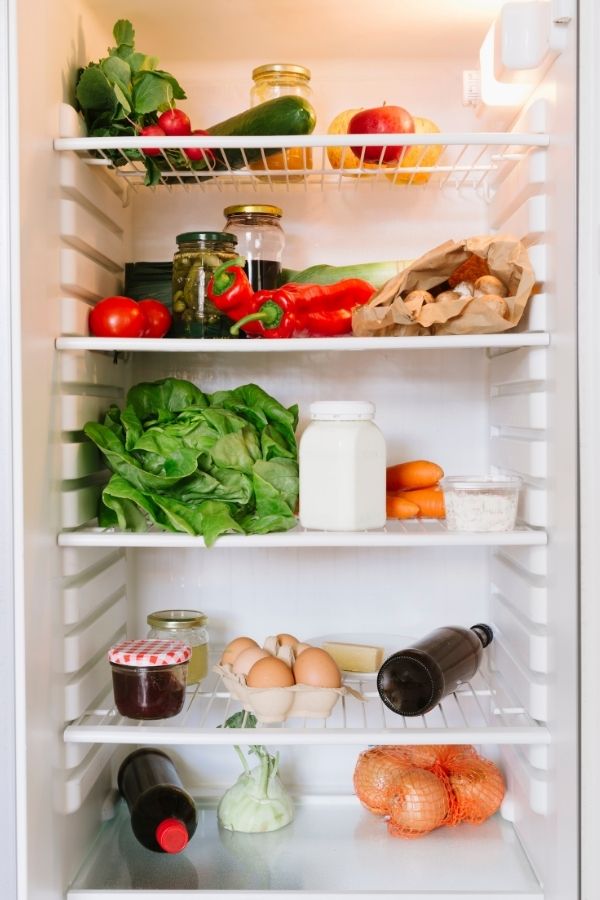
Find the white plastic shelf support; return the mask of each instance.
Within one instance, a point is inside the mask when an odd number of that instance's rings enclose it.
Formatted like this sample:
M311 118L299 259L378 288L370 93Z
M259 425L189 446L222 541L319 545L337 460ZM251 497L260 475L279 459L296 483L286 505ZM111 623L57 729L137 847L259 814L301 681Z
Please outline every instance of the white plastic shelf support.
M65 742L123 744L156 743L162 746L255 744L264 742L279 745L436 744L544 744L549 742L549 731L532 718L517 700L498 673L486 675L481 672L425 716L402 717L389 710L382 702L376 689L375 678L356 675L344 677L344 683L362 695L362 701L349 694L340 698L328 719L291 719L281 724L231 729L218 727L230 716L242 709L241 703L230 695L219 676L213 673L200 685L188 689L183 712L169 719L144 721L123 718L114 707L111 694L104 707L89 710L64 730Z
M258 535L233 534L220 536L211 549L226 548L357 548L432 547L538 546L547 544L546 531L519 525L514 531L469 533L448 531L444 521L421 519L401 521L388 521L386 527L380 530L357 532L339 532L309 531L298 526L290 531ZM63 547L184 548L205 549L204 539L200 536L160 531L153 529L142 533L121 531L117 529L88 526L59 533L58 544Z
M272 339L268 340L145 338L59 337L55 343L57 349L63 351L141 352L184 353L283 353L323 351L351 352L379 350L498 349L516 349L524 347L546 347L550 343L548 332L512 332L512 333L429 336L353 337Z
M135 189L143 186L146 172L142 153L145 148L159 148L161 155L152 157L162 170L159 184L174 188L218 189L256 183L259 177L262 189L282 188L287 190L313 184L318 188L351 189L378 181L392 189L413 185L415 175L429 175L426 184L418 183L419 188L443 188L481 190L535 148L549 146L548 134L502 133L388 134L383 145L381 135L370 135L236 136L143 137L57 138L53 147L58 151L75 151L91 165L106 166ZM300 169L289 167L268 170L268 151L284 152L288 148L304 148L312 150L313 166ZM217 163L209 161L204 169L193 168L183 151L192 148L214 151ZM403 147L397 163L383 165L382 161L388 147ZM441 153L434 165L419 165L430 147L442 147ZM327 150L339 147L345 168L332 167ZM242 168L233 168L227 156L227 150L239 151L245 164ZM418 148L414 166L404 165L404 158L412 146ZM378 150L377 159L365 163L365 149L374 147ZM361 147L360 157L354 156L349 147ZM258 170L250 168L257 160L264 166ZM248 159L248 151L257 151L261 154Z

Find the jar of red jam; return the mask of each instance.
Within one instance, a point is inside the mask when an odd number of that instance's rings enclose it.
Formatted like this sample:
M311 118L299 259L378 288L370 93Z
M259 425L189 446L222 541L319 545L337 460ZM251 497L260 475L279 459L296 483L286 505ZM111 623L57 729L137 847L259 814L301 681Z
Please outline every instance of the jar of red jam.
M111 666L115 704L120 714L131 719L162 719L177 715L183 709L188 666L192 651L190 646L181 641L169 640L139 639L122 641L110 649L108 657Z

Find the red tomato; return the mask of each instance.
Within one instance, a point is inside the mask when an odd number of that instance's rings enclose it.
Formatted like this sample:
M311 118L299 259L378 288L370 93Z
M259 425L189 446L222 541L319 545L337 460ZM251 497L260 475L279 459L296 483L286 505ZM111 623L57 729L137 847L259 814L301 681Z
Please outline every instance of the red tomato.
M183 151L191 161L200 161L205 160L208 165L215 159L214 152L210 149L188 148ZM201 129L194 129L192 135L206 136L210 133L205 130Z
M191 123L189 118L181 109L173 108L162 113L158 120L159 126L163 129L165 134L171 136L191 135Z
M140 136L150 136L165 135L165 131L158 125L151 124L142 128L140 132ZM145 156L157 156L161 154L161 150L158 148L147 148L142 151Z
M123 337L136 338L142 336L146 327L146 319L143 311L135 301L123 296L111 296L100 301L89 313L89 328L92 335L99 337Z
M143 299L136 304L142 311L146 321L146 326L142 336L152 338L162 338L168 331L171 325L172 318L170 313L166 306L160 302L154 299Z

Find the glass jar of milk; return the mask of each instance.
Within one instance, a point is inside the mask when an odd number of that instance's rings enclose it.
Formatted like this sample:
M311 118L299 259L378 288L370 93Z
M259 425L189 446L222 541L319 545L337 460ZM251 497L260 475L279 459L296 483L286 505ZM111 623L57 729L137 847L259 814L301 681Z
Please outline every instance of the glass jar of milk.
M375 405L367 401L321 401L310 405L311 421L301 437L299 451L300 495L300 521L302 526L309 529L337 531L356 531L383 527L386 520L386 450L383 435L374 423Z

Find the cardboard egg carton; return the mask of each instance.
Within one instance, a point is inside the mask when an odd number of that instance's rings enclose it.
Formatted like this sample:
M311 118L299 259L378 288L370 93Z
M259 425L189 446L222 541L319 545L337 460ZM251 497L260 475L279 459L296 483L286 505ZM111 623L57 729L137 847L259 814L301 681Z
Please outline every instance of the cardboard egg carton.
M283 723L289 718L325 719L329 717L340 697L349 694L361 701L366 700L360 693L344 685L339 688L322 688L299 684L290 687L252 688L247 686L245 675L234 674L232 665L228 664L222 665L218 664L212 670L220 675L229 693L241 702L245 711L253 713L260 724L270 724ZM295 661L292 647L279 645L275 637L270 637L265 640L264 649L283 661L291 667Z

